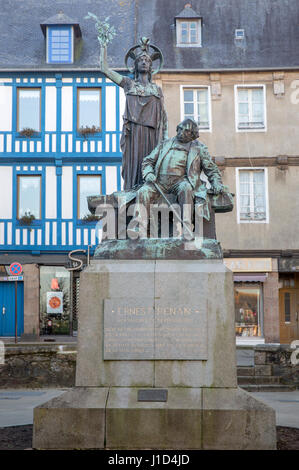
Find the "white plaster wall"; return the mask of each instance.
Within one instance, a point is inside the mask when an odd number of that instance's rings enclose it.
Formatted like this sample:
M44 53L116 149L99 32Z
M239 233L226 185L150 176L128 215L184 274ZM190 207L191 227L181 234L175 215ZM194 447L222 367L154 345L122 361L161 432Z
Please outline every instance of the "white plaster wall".
M62 167L62 199L61 203L62 207L62 218L69 219L73 218L73 167Z
M12 87L10 86L2 86L4 85L0 86L0 110L1 108L0 117L0 131L11 131L12 129Z
M116 87L114 86L107 86L106 89L106 130L109 131L115 131L116 129Z
M57 195L56 172L56 168L54 167L46 167L46 218L49 219L55 219L57 216Z
M117 167L115 166L106 166L106 194L108 195L114 192L115 191L117 191Z
M0 186L1 190L0 205L0 219L12 219L12 196L13 186L12 182L13 168L9 166L0 166Z
M48 131L56 131L56 87L52 86L46 86L45 89L45 130Z
M73 127L73 87L71 86L62 86L61 101L61 111L62 115L61 118L61 130L67 132L68 132L72 131Z

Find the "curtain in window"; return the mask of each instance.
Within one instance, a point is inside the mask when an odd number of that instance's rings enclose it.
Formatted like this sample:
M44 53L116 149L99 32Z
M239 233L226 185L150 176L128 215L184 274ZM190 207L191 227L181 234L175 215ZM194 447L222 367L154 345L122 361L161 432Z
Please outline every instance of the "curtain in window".
M40 90L36 89L30 89L26 90L22 89L18 89L18 131L21 131L22 129L29 128L33 129L36 131L40 131Z
M250 175L249 171L240 171L239 173L240 189L240 212L241 218L249 218L250 216Z
M198 121L200 126L203 127L209 127L209 122L208 101L208 93L207 89L200 89L202 90L197 90L197 107Z
M264 124L264 114L263 95L263 91L260 87L256 89L251 89L252 95L252 124L254 124L257 126L263 126Z
M264 218L265 216L265 201L264 180L264 172L262 171L254 171L253 174L254 199L254 210L255 218Z
M83 127L87 126L90 127L94 126L100 128L100 89L79 89L79 128L83 126Z
M40 201L41 195L40 180L40 176L18 176L18 218L22 217L25 215L33 215L36 219L40 219Z

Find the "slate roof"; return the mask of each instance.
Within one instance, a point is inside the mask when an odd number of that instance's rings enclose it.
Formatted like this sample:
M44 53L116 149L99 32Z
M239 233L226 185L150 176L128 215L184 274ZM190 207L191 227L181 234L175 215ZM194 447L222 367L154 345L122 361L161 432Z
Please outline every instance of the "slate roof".
M165 57L163 70L204 70L282 68L289 68L299 67L299 0L169 0L141 0L140 5L138 31L138 35L151 36L152 42L160 47ZM175 17L183 10L186 3L190 3L193 10L203 18L202 35L202 47L193 48L176 47ZM239 41L234 39L235 29L245 29L245 41Z
M149 36L152 42L161 48L165 59L163 70L175 71L194 70L276 69L299 68L299 0L189 0L121 0L2 0L0 12L0 70L64 70L70 69L95 70L98 66L99 48L93 21L84 19L89 11L103 18L110 16L109 22L115 26L118 35L108 47L109 64L118 70L125 69L124 62L125 53L142 36ZM83 38L76 38L75 64L59 65L46 64L46 41L39 26L61 12L79 24ZM175 17L186 14L184 8L186 3L190 3L193 11L202 18L202 47L176 47ZM245 29L245 39L240 41L234 39L235 29Z
M61 11L59 13L44 21L40 25L43 32L44 36L46 36L46 30L47 26L54 25L73 25L76 37L81 37L82 35L80 27L78 20L75 20L71 18L66 15Z
M174 17L176 18L183 19L200 18L200 15L192 9L191 4L185 4L184 8L183 9L179 14Z
M134 42L135 23L134 22L135 0L2 0L0 11L0 69L58 70L77 69L94 69L98 68L99 46L93 21L84 18L90 11L103 19L110 16L110 24L115 26L118 35L109 47L109 62L116 68L125 68L124 57L126 52ZM82 38L76 39L75 64L46 64L46 40L41 29L41 24L53 19L61 10L66 17L74 18L74 22L78 22L82 33Z

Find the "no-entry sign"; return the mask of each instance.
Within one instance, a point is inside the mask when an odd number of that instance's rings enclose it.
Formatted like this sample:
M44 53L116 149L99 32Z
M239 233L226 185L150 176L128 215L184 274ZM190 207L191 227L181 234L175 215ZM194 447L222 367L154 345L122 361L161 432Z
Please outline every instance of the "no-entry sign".
M13 262L10 266L9 268L10 274L14 276L18 276L22 273L22 269L23 269L21 264L17 262Z

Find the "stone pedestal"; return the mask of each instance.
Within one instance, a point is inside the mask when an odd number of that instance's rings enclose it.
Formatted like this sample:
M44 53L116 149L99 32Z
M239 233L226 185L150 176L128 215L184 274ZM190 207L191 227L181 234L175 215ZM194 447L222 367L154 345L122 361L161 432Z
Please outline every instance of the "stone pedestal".
M179 449L276 449L275 412L237 387L232 273L226 269L221 260L121 260L95 260L82 274L80 282L80 305L76 386L73 390L35 409L34 414L34 448Z

